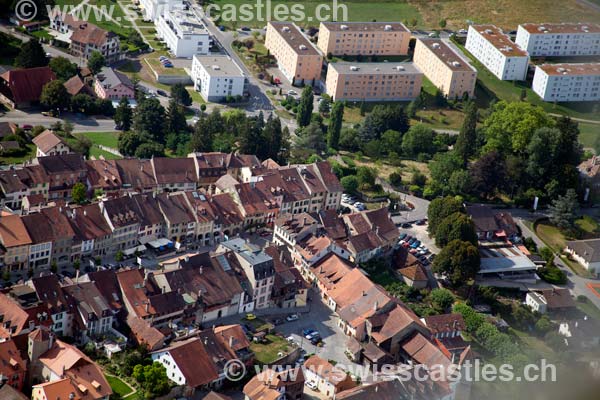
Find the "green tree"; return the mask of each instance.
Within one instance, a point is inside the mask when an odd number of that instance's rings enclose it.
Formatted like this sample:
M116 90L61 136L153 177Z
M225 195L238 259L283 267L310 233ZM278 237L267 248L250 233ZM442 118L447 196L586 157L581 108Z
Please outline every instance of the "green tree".
M105 57L98 51L93 51L88 59L88 61L87 65L90 70L90 72L94 75L98 74L102 69L104 67L107 65Z
M391 152L398 154L402 153L402 149L403 135L402 133L394 130L387 130L381 135L381 140L388 154Z
M124 255L122 251L120 250L116 252L115 257L115 261L119 262L123 261L124 257Z
M404 135L402 141L402 149L404 153L409 156L415 156L421 153L431 154L435 152L435 147L433 144L435 133L432 129L422 124L418 124L411 127Z
M179 105L188 106L192 105L192 99L189 93L185 87L182 83L177 83L171 87L171 98L176 101Z
M338 150L341 131L342 127L344 111L344 103L341 101L337 101L333 103L330 115L330 121L328 127L328 147Z
M472 243L458 240L454 240L446 245L437 256L434 260L433 266L433 270L438 273L442 273L447 276L452 285L457 286L466 284L470 280L474 279L480 268L480 255L478 249Z
M560 196L552 202L549 207L550 221L555 225L563 229L570 229L574 228L574 223L579 211L579 205L577 195L574 189L568 189L564 196Z
M468 216L460 212L455 212L442 220L437 227L435 233L435 242L438 247L442 248L452 241L457 240L469 242L476 246L477 246L478 239L473 222Z
M447 20L444 18L439 21L439 26L441 29L445 29L447 25Z
M454 303L455 299L454 295L448 289L440 288L435 288L429 293L429 298L433 305L436 310L443 313Z
M78 204L82 204L86 202L87 198L87 194L85 185L82 182L78 182L73 186L72 191L72 198L74 202Z
M467 332L472 333L476 332L483 324L486 320L484 316L476 311L471 307L464 303L456 303L453 307L453 312L458 313L462 315L465 322L466 330Z
M329 97L325 96L326 97L322 97L318 105L318 109L321 114L327 114L330 112L331 106L331 101Z
M462 195L468 193L471 189L471 177L468 171L464 170L457 170L452 173L448 181L447 187L449 194L456 195Z
M376 179L377 175L377 171L373 168L365 166L361 166L357 168L357 176L360 189L368 189L372 188L375 184Z
M553 127L554 121L544 111L541 107L533 105L527 102L512 102L500 101L493 106L493 112L484 120L484 127L487 140L484 151L498 150L500 153L505 154L512 152L517 154L525 152L531 138L536 130L542 127Z
M49 61L43 48L39 41L34 39L31 39L21 45L21 48L19 53L16 57L14 61L14 66L21 68L29 68L40 67L48 65Z
M118 148L120 153L125 156L134 156L136 149L144 143L148 142L151 139L147 136L139 133L135 131L124 131L119 135L118 140Z
M458 156L463 161L463 165L466 166L469 158L475 154L477 145L477 134L476 130L477 118L477 107L473 101L468 101L465 106L465 116L454 148Z
M408 132L410 125L408 117L402 107L397 105L376 105L363 122L358 131L359 140L365 143L375 139L379 139L384 132L388 130L394 130L403 133Z
M358 178L354 175L351 175L341 178L340 182L346 193L354 193L358 190L359 186L359 182Z
M315 122L311 122L309 125L297 131L297 136L296 140L295 151L301 154L309 153L309 154L320 154L326 150L326 145L322 129L319 123Z
M50 59L49 64L50 67L58 79L63 81L67 81L77 73L77 65L66 58L61 56Z
M445 218L457 212L464 212L463 206L461 200L457 198L448 196L443 198L437 198L431 201L428 208L428 228L430 233L434 236L436 235L436 229Z
M47 83L43 88L40 97L40 101L43 105L49 109L53 110L57 110L69 107L70 96L63 84L61 80L54 80Z
M115 123L122 128L123 131L130 131L132 124L133 111L129 105L129 101L126 97L122 97L119 102L118 106L115 110L114 119Z
M134 112L133 123L133 129L137 132L146 134L153 140L159 143L164 143L166 117L165 110L157 98L148 98L139 103Z
M503 156L498 151L490 151L482 156L476 161L469 166L469 171L471 178L471 183L472 191L476 193L483 198L490 198L505 187L509 179L507 175L507 165Z
M188 128L187 122L185 118L184 111L182 107L175 99L170 99L168 107L166 114L166 131L170 133L177 133L186 132Z
M267 149L266 158L271 158L279 162L284 162L285 160L280 159L280 154L283 147L289 145L284 142L283 132L280 119L270 114L265 125L263 129L263 133L264 139L267 144Z
M147 159L154 157L160 157L164 156L164 146L161 144L153 141L149 141L143 143L136 149L134 154L136 158Z
M79 93L71 97L70 105L72 112L81 112L85 114L91 114L95 112L95 104L94 100L90 95L83 93Z
M299 127L304 127L310 125L313 110L314 102L314 96L313 91L311 86L305 86L302 92L300 101L298 107L297 118L297 122Z

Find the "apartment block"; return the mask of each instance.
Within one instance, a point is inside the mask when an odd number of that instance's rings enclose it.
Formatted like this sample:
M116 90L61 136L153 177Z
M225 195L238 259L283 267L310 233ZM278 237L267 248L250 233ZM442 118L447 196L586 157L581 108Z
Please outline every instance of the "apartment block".
M583 63L581 64L545 64L536 66L532 87L533 91L541 97L544 101L555 102L596 101L600 101L600 63Z
M409 42L411 33L401 22L321 22L319 32L319 36L317 46L324 54L341 55L361 55L365 56L374 55L404 55L408 53Z
M412 100L418 96L421 89L423 74L413 63L354 63L341 62L329 64L326 81L326 92L335 100L362 101L397 101Z
M247 93L247 88L248 82L247 78L241 69L229 56L223 55L218 55L202 56L194 55L192 65L192 72L191 76L194 83L194 89L200 92L203 97L207 101L220 101L229 96L241 96Z
M415 47L413 61L416 66L424 73L427 78L449 98L461 98L465 93L470 97L474 96L477 73L475 69L459 54L459 50L440 39L417 39Z
M509 36L493 25L470 25L465 48L500 80L525 80L527 74L529 57L526 51L518 47L515 43L511 41Z
M159 16L155 24L157 35L165 41L172 54L176 57L190 58L196 54L208 54L210 45L209 43L210 39L209 33L204 24L190 11L178 10L172 10L172 11Z
M278 22L270 21L267 26L265 46L276 59L278 63L279 68L287 79L293 84L300 84L302 83L311 84L320 79L323 58L311 42L306 38L295 24L286 22Z
M572 56L587 56L600 55L600 24L594 23L560 23L538 24L528 23L519 25L516 37L516 44L522 49L528 52L531 57Z
M162 15L174 9L183 9L184 5L182 0L140 0L140 4L144 14L144 18L154 21L158 19Z

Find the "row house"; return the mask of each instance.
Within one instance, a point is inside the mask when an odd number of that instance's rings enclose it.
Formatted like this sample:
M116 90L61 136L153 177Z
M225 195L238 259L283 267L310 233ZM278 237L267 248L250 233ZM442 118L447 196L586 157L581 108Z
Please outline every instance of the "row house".
M48 199L49 185L50 180L44 169L38 165L33 165L18 169L11 168L0 172L0 193L3 193L0 197L0 206L9 208L13 210L18 210L21 208L23 199L28 196L35 195L42 195L46 201Z
M184 191L195 190L197 186L198 179L195 167L194 160L190 158L177 158L157 157L151 159L152 170L153 170L158 192Z
M54 273L46 276L31 279L27 284L34 292L37 299L47 307L52 323L50 327L51 331L61 336L73 336L73 315L61 286L59 279Z
M14 340L8 340L0 343L0 376L4 379L0 384L8 385L20 392L23 390L27 369L27 365L16 345ZM9 400L14 397L4 397L0 390L0 398ZM14 399L18 399L16 396Z
M273 259L275 275L271 297L271 302L276 306L282 308L299 307L306 306L307 302L309 286L302 276L300 272L294 265L290 252L286 246L281 246L271 245L264 249L265 253Z
M133 209L130 204L130 196L126 196L117 198L99 202L100 209L112 232L112 246L111 251L114 252L126 250L137 246L138 240L138 235L141 225L139 216Z
M0 262L2 266L10 271L15 270L21 270L27 267L27 262L29 254L29 248L33 242L22 219L19 216L13 215L0 216Z
M47 327L52 324L47 307L43 303L39 302L30 289L24 285L13 286L7 293L0 293L0 342L13 338L16 342L20 342L22 338L41 326Z
M116 313L105 300L94 282L78 282L72 285L64 286L62 289L71 311L73 315L73 324L77 327L73 330L78 333L78 336L82 342L86 342L88 337L98 337L110 331L114 321L114 317Z
M37 158L33 161L42 168L45 174L50 179L46 182L49 184L48 195L49 200L66 199L70 199L73 186L77 183L85 183L87 171L83 157L79 154L60 154Z
M156 198L160 209L166 222L165 227L165 236L174 242L183 243L190 243L194 241L196 237L196 219L185 193L179 193L160 193Z

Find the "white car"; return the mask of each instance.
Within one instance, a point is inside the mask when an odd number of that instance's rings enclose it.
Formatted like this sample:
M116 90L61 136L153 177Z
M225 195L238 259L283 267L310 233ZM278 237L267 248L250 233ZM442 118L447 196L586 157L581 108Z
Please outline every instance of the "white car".
M295 96L299 94L294 90L288 90L287 94L290 96Z
M290 335L291 336L289 336L285 339L290 343L294 343L294 337Z
M299 318L297 314L294 314L290 315L286 317L286 321L291 322L298 320Z

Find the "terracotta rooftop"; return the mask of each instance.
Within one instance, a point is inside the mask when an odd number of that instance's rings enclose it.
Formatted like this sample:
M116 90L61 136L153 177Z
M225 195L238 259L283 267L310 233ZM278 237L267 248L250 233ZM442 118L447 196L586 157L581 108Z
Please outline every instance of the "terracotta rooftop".
M32 141L42 152L46 153L55 147L60 144L66 145L63 139L56 134L52 131L47 129L32 139Z
M10 92L8 97L12 99L17 103L39 101L43 86L47 83L57 78L50 68L46 66L26 69L14 69L3 73L0 78L6 82L6 87Z
M315 48L313 44L308 40L294 23L289 22L269 21L269 24L273 26L278 33L295 52L300 55L321 55Z
M14 215L0 216L0 240L6 248L22 246L31 244L32 240L28 233L24 223L20 216Z
M600 76L600 63L564 63L560 64L542 64L535 67L540 69L549 75L572 76Z
M450 45L441 39L418 38L418 40L425 46L450 69L454 71L463 71L476 72L476 69L468 63L466 59L460 56L458 52Z
M351 32L377 32L381 31L394 32L405 32L410 33L409 29L403 24L399 22L321 22L321 24L331 31L340 32L346 31Z
M469 27L475 30L504 55L510 57L520 56L524 57L528 56L527 52L521 49L512 41L508 35L504 33L501 29L493 25L472 25Z
M594 23L527 23L519 25L531 34L575 34L596 33L600 33L600 24Z
M218 379L220 371L217 370L214 363L202 342L199 338L193 338L185 341L173 343L170 347L160 350L159 353L168 352L171 356L186 380L187 386L194 387L202 386L210 383Z

